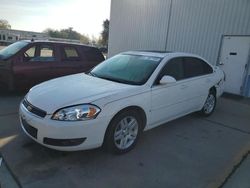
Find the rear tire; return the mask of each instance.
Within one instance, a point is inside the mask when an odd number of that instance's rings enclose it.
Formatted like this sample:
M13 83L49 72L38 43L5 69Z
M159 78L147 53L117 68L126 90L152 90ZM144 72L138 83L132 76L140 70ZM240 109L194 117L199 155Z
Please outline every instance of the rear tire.
M214 111L216 106L216 101L217 103L215 92L211 91L210 91L203 107L201 111L200 112L201 115L206 117L211 115Z
M105 138L104 143L104 147L109 151L118 154L122 154L127 152L133 149L135 146L142 132L142 127L143 123L142 119L135 110L129 110L120 113L113 118L115 119L113 119L108 127Z

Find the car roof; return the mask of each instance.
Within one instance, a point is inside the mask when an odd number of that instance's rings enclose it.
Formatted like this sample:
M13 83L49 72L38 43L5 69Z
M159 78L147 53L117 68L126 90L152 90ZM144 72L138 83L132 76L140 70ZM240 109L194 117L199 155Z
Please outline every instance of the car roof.
M137 50L133 51L128 51L121 54L125 54L138 55L146 56L150 56L162 58L169 57L179 57L184 56L191 57L195 57L203 59L203 58L197 55L190 53L181 52L165 51L146 50Z
M93 46L92 46L79 43L70 42L60 41L56 41L42 40L32 40L34 41L30 40L20 40L23 41L30 43L44 43L59 44L64 44L75 45L87 47L92 48L98 48Z

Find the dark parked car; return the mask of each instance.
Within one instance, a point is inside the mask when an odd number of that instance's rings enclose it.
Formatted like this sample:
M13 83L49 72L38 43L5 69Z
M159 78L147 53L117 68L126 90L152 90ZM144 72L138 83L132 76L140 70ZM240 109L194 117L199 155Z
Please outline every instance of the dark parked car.
M13 44L12 44L0 51L0 86L1 90L27 89L34 85L53 78L62 76L81 72L85 72L89 70L104 60L104 58L102 54L97 48L78 44L67 43L47 41L19 41Z

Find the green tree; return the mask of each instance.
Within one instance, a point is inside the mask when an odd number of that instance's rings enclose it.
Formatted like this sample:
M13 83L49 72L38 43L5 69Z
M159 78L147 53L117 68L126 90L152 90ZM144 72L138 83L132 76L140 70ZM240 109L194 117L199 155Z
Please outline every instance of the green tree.
M1 19L0 20L0 29L11 29L11 26L7 20Z
M56 30L49 28L45 30L44 29L44 33L45 33L49 34L47 35L54 38L60 38L69 39L80 40L82 43L89 44L90 40L90 38L86 35L81 34L76 31L74 31L72 27L70 27L66 29Z
M103 21L103 26L102 24L103 28L103 31L101 33L101 41L100 39L101 45L106 47L108 46L109 32L109 20L107 19Z
M85 44L89 44L90 43L90 39L89 36L82 34L80 39L81 43Z

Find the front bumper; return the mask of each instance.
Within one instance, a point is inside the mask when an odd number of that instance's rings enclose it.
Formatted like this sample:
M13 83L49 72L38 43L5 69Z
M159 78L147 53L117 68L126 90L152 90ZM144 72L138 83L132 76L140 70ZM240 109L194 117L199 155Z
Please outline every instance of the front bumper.
M105 132L109 122L109 118L105 117L95 119L86 121L77 121L71 122L51 120L51 115L47 115L43 118L39 117L28 111L22 103L21 103L19 111L20 116L20 120L21 126L24 132L31 138L37 142L47 147L58 150L65 151L72 151L90 149L100 147L103 143Z

